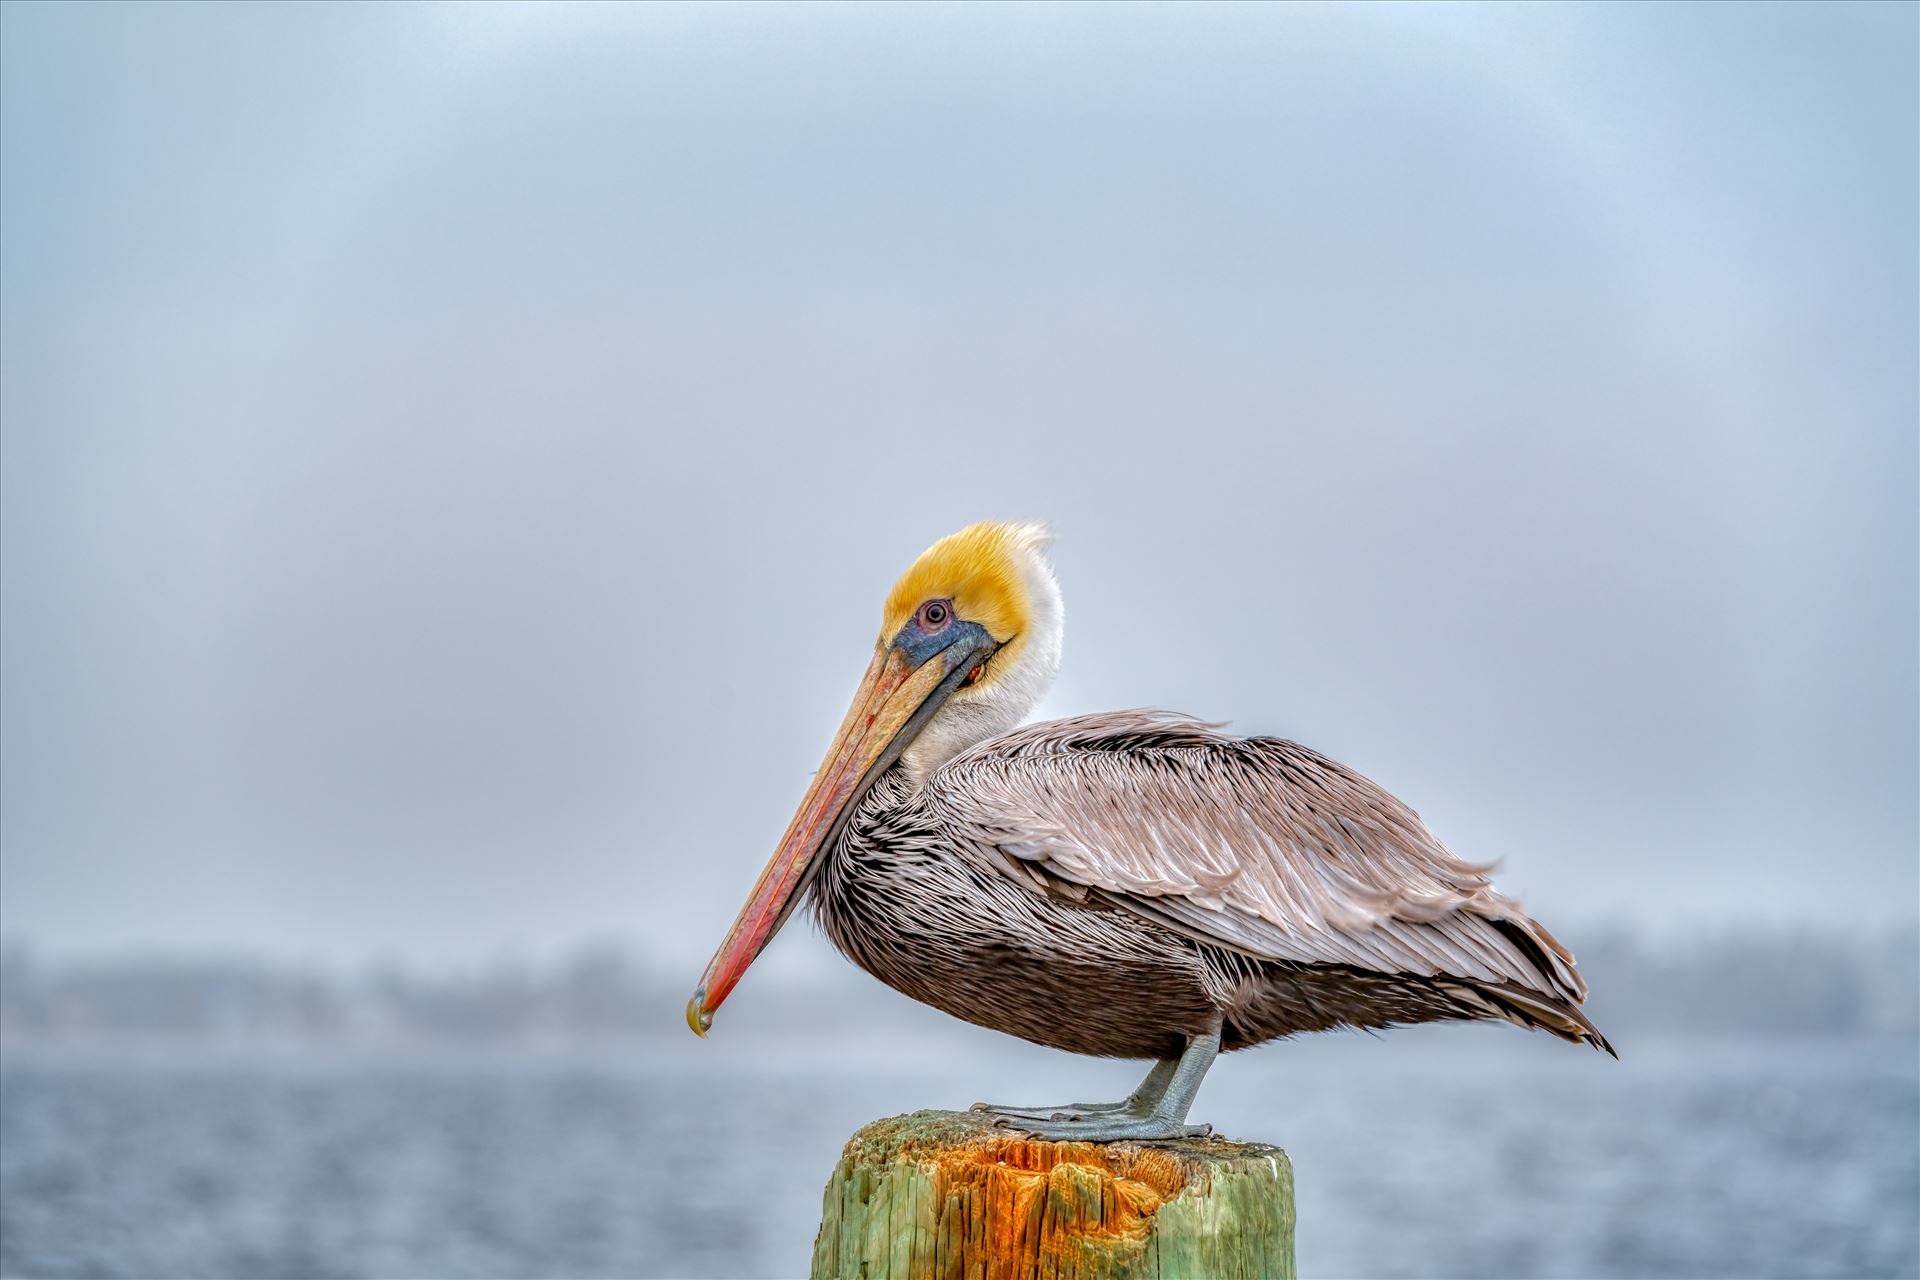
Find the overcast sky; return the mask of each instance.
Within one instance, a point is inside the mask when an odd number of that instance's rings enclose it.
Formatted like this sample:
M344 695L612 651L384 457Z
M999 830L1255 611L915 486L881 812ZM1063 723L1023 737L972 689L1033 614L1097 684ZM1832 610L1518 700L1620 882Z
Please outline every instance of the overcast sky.
M0 24L0 934L58 954L164 943L346 961L379 954L446 963L617 939L697 973L777 838L863 667L890 580L933 538L981 517L1050 520L1069 610L1064 673L1042 714L1158 704L1301 740L1376 776L1565 935L1615 919L1716 930L1741 920L1892 923L1916 913L1916 9L1912 6L780 7L9 5ZM824 942L785 940L779 965L818 962Z

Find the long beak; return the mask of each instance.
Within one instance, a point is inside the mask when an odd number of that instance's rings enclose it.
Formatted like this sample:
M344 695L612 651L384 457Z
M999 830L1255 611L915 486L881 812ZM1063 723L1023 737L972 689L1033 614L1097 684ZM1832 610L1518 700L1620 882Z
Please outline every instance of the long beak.
M796 905L821 853L875 778L895 761L931 715L969 675L984 647L990 652L993 643L981 630L963 625L963 634L945 647L916 661L899 644L878 651L812 784L737 919L708 966L687 1007L687 1021L696 1034L704 1036L715 1012Z

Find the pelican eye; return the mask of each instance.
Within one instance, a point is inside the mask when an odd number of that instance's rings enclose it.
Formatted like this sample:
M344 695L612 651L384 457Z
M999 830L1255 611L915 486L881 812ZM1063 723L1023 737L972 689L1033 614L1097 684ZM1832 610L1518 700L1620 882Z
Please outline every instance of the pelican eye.
M937 628L944 625L948 621L951 611L949 606L941 601L933 601L925 604L921 610L921 617L923 624L930 628Z

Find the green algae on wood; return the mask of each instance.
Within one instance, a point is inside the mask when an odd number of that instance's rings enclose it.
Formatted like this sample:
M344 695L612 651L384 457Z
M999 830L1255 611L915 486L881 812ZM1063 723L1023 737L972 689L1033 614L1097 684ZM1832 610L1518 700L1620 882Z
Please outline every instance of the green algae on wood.
M1149 1143L1050 1142L994 1125L980 1114L922 1111L869 1124L850 1139L827 1184L811 1269L819 1280L1293 1280L1295 1220L1291 1164L1280 1148L1208 1138Z

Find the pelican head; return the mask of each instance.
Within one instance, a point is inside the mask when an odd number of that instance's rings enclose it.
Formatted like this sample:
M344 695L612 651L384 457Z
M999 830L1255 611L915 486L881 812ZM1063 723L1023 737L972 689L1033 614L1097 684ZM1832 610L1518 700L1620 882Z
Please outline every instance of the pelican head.
M917 783L960 750L1017 725L1042 695L1058 667L1062 627L1060 594L1044 555L1047 531L1036 523L978 523L940 540L920 556L888 593L875 653L844 721L801 804L741 912L707 968L686 1010L690 1028L704 1036L719 1005L797 905L812 872L874 780L898 762Z

